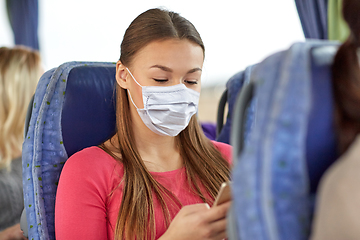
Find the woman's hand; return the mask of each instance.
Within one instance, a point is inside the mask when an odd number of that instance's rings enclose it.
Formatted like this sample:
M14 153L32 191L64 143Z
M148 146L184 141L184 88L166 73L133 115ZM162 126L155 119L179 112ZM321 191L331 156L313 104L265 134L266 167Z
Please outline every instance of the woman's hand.
M202 240L221 240L227 237L226 232L226 215L229 208L232 202L228 202L215 207L209 208L208 204L196 204L192 205L184 206L175 217L171 223L168 229L164 234L159 240L164 240L168 239L175 240L191 239Z
M16 224L0 232L0 240L24 240L28 239L24 237L23 234L22 230L20 228L20 224Z

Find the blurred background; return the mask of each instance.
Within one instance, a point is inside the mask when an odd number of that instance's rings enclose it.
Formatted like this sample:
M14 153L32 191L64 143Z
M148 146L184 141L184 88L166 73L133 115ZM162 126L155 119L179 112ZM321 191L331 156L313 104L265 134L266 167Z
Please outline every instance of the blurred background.
M218 101L228 79L233 75L249 65L259 62L272 53L288 47L293 43L299 41L304 41L304 35L296 8L295 1L283 0L250 0L231 0L216 1L196 0L133 0L129 1L111 0L96 1L92 0L63 0L59 1L51 0L38 0L38 30L39 48L44 64L44 69L48 70L68 61L97 61L116 62L119 57L121 40L126 29L132 20L141 13L149 8L162 7L179 13L193 23L201 35L206 49L206 55L202 79L203 90L200 101L199 118L203 121L215 122ZM14 36L7 12L7 2L16 2L17 0L0 1L0 46L14 46Z

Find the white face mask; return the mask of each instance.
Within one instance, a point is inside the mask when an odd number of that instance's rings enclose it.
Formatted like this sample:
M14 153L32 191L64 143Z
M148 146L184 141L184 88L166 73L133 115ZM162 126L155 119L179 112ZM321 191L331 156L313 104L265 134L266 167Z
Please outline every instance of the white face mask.
M128 90L130 98L138 113L145 125L151 130L159 135L176 136L184 129L187 127L191 118L197 111L200 94L196 91L188 88L183 84L179 84L165 87L155 86L141 86L136 80L128 68L126 68L133 79L142 89L142 95L144 107L143 109L139 109L134 103L129 90Z

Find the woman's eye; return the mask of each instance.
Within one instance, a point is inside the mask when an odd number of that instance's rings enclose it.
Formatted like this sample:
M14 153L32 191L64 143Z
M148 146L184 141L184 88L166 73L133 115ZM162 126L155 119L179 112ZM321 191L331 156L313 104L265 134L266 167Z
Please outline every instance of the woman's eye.
M184 82L191 85L196 84L197 84L199 83L195 80L185 80Z
M169 80L167 79L157 79L153 78L153 80L155 80L157 82L165 82Z

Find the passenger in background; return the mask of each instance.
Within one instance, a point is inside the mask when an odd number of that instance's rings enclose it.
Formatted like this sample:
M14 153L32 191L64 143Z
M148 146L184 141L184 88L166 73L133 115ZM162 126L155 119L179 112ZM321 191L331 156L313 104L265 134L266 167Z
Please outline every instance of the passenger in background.
M312 240L336 240L340 239L349 240L353 240L360 239L360 134L360 29L360 0L343 0L343 15L351 30L351 34L345 43L341 45L335 57L332 68L334 96L336 105L335 112L336 125L339 149L343 156L329 168L322 178L320 185L314 222L313 227Z
M4 47L0 48L0 240L17 239L24 239L19 223L22 211L24 206L22 182L22 171L21 152L23 140L25 119L28 105L35 91L37 83L43 71L40 56L38 52L22 46L18 46L13 48Z
M57 240L88 239L131 240L160 239L164 240L207 239L220 240L226 238L226 214L230 204L229 202L210 208L222 183L229 180L230 170L231 147L223 143L212 142L206 138L200 127L196 115L201 85L201 76L204 59L204 46L199 34L190 22L176 13L158 9L151 9L139 15L130 25L126 31L121 46L121 56L116 66L117 120L117 133L111 138L99 147L89 147L71 156L66 162L61 174L57 191L55 211L55 231Z

